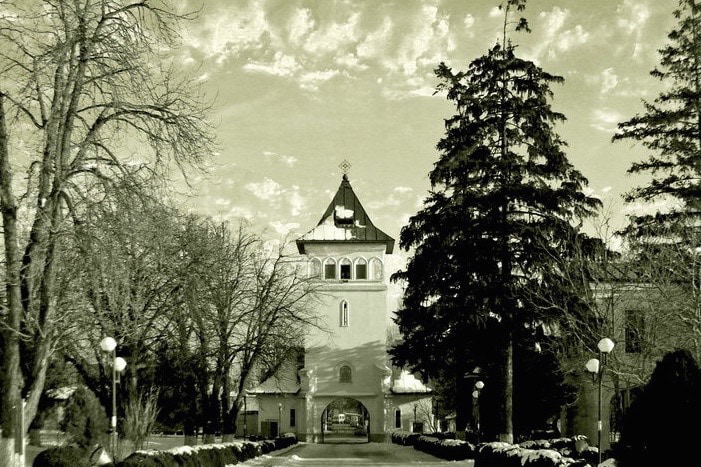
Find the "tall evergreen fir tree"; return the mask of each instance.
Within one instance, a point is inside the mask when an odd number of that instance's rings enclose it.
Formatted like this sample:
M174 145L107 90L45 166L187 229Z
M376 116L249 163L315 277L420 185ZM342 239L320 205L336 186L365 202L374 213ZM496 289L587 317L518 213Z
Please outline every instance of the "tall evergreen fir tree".
M442 62L435 72L441 82L438 87L456 107L456 114L446 120L446 133L437 146L441 154L430 174L431 191L422 208L401 231L400 247L414 251L405 269L395 274L392 279L405 282L405 296L395 319L405 340L390 349L395 362L434 377L441 372L454 375L457 394L470 394L473 381L464 377L477 365L484 371L486 399L496 401L493 434L500 440L513 441L514 350L533 348L534 333L555 329L561 317L530 299L534 290L553 286L547 279L554 265L553 258L569 254L579 233L577 225L598 207L599 201L582 194L587 180L572 166L563 150L565 144L552 127L566 118L552 109L550 84L563 82L563 78L547 73L533 63L516 57L514 44L507 40L507 26L512 23L510 15L525 8L525 0L510 0L504 4L504 39L482 56L471 62L465 72L455 72ZM459 431L467 424L465 397L458 397L456 405ZM528 29L527 21L520 19L515 30ZM562 290L563 297L573 291Z
M618 131L613 137L613 141L626 140L638 141L651 152L646 160L632 164L628 173L651 175L650 182L633 190L626 195L626 200L667 201L673 205L670 209L652 214L631 216L631 222L627 230L637 238L667 236L684 237L692 232L687 228L696 225L701 214L701 4L696 0L679 0L679 7L673 13L679 24L668 34L669 44L659 51L661 56L660 66L650 73L667 85L665 89L653 102L644 102L645 112L619 124Z

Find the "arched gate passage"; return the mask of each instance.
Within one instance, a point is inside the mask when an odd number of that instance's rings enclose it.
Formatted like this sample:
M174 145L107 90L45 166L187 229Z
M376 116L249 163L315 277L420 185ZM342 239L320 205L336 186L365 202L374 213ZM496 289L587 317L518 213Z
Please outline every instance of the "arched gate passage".
M370 426L370 419L368 410L362 403L355 399L351 398L339 398L328 404L322 413L321 420L321 442L348 443L369 442L370 436L369 428Z

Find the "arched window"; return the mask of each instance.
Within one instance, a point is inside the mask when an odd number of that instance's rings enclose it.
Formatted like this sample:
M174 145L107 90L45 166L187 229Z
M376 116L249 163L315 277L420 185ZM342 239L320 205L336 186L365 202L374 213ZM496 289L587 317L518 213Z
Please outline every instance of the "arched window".
M363 258L357 258L355 264L355 280L367 280L367 261Z
M311 278L320 279L321 277L321 273L322 267L321 260L317 258L313 258L310 263L310 276Z
M349 305L347 301L343 300L340 304L339 317L340 315L340 325L341 327L345 327L349 326Z
M345 280L350 280L351 278L351 263L350 259L346 258L343 258L340 262L340 279Z
M351 383L352 381L352 372L350 367L346 365L340 367L339 372L339 382L342 383Z
M380 282L383 278L383 268L382 261L378 258L372 258L371 263L372 279Z
M329 258L325 261L324 268L324 279L336 279L336 263L334 259Z

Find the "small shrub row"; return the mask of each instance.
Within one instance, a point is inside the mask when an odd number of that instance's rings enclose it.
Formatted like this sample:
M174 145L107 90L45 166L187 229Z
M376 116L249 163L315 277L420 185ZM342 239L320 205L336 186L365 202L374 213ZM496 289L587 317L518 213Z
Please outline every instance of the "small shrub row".
M260 442L238 442L192 446L184 446L164 451L137 451L118 464L117 467L178 467L182 466L193 467L222 467L226 465L236 464L273 451L285 448L297 443L296 436L288 434L282 437Z
M193 446L183 446L163 451L148 450L135 452L122 461L117 463L116 467L205 467L222 467L226 465L236 464L273 451L285 448L297 443L297 437L293 434L287 434L279 438L257 442L251 442L247 441ZM92 465L90 460L91 450L87 450L71 445L58 447L51 447L39 453L33 463L33 467L88 467Z
M583 467L596 464L598 453L596 448L588 447L586 437L578 436L571 438L561 438L546 440L531 440L516 444L502 443L498 442L482 443L476 446L468 442L444 437L440 438L433 435L426 436L416 433L398 431L391 434L392 443L408 446L412 446L416 449L446 460L454 460L475 459L475 467L508 467L512 466L543 467Z
M406 446L413 446L421 435L420 433L407 432L403 431L396 431L391 433L391 439L394 444L398 444Z
M469 442L454 439L454 435L446 434L441 434L435 437L435 434L425 435L418 433L400 431L396 431L391 434L391 439L393 443L407 446L412 446L416 449L446 460L461 460L473 458L475 447Z
M474 458L475 450L475 446L468 442L454 439L441 439L431 436L420 436L413 446L416 449L446 460L462 460Z
M483 443L477 446L475 458L475 467L586 467L591 465L584 457L576 459L563 454L554 448L545 448L541 447L544 443L540 441L530 441L522 443L532 448L500 442Z

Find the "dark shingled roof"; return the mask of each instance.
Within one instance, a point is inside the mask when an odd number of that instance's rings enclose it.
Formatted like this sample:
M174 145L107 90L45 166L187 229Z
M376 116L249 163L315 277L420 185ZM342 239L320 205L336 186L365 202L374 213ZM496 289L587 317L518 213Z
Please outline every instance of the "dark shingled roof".
M347 243L382 243L386 245L386 254L392 254L395 240L375 226L370 219L354 192L346 175L344 174L340 185L335 195L316 227L295 241L301 254L305 254L305 244L316 243L342 242Z

